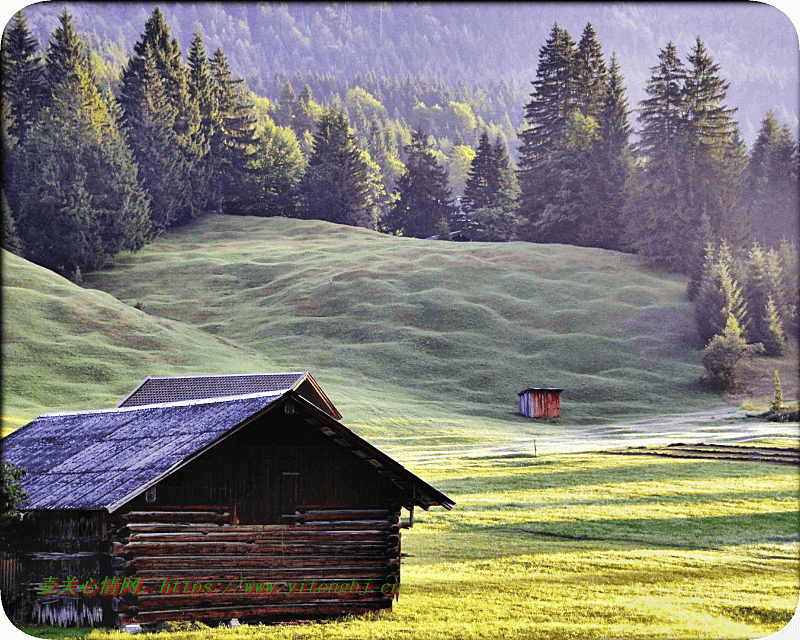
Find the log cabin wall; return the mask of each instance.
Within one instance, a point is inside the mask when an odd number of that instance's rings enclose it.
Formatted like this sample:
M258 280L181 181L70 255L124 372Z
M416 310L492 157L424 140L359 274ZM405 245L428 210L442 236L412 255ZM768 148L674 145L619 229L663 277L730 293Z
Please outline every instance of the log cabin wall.
M3 593L3 607L10 619L15 622L29 622L60 626L92 626L108 619L99 592L99 584L110 572L110 559L105 529L104 513L99 511L38 511L29 513L16 525L17 542L14 556L6 560L10 581ZM76 587L93 580L98 587L98 592L88 596ZM51 593L42 593L43 584L51 582L58 580L58 586L53 588Z
M112 548L120 575L140 579L142 594L125 593L119 604L119 623L153 623L166 620L303 619L362 613L390 606L399 589L400 575L400 497L397 488L346 447L295 415L273 414L251 424L155 485L149 503L144 493L110 516ZM254 593L270 583L269 593ZM321 593L318 585L324 585L329 592Z
M117 570L138 581L136 593L124 593L118 607L120 624L153 623L169 620L203 620L212 622L234 618L253 620L305 619L356 614L391 607L392 599L400 593L400 543L399 504L390 509L343 509L303 508L284 516L285 524L259 525L228 524L233 515L226 507L202 506L182 508L156 507L112 516L111 538L115 559L123 561Z
M299 417L276 412L249 425L160 482L155 487L155 501L150 505L143 494L129 503L131 509L157 505L183 506L200 505L224 505L235 508L235 515L239 524L279 524L283 514L293 513L299 505L321 505L327 508L352 509L387 508L390 503L401 501L398 488L354 454L352 448L343 446L336 439L326 436Z

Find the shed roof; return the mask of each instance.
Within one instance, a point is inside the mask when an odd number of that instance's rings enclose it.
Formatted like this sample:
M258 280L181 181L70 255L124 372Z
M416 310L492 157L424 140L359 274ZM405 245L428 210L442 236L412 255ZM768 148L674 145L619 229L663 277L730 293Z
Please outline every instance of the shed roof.
M199 375L168 377L148 377L120 402L118 407L126 407L187 400L192 400L266 392L282 392L303 389L305 396L320 408L339 420L342 417L311 374L307 371L294 372L220 375Z
M555 388L545 387L537 388L531 387L533 388L528 388L517 393L520 396L528 392L541 392L545 391L550 392L562 392L564 388Z
M296 391L284 391L99 410L44 414L2 440L4 460L27 470L21 485L29 497L22 510L68 510L77 509L113 511L257 418L287 404L324 433L344 438L356 455L392 481L410 505L415 504L426 509L435 504L451 509L454 502L368 443Z

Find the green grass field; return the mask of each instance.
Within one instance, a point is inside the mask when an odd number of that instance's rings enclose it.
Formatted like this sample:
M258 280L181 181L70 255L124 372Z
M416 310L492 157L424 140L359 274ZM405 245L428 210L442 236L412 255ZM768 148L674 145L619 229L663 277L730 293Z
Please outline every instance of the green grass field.
M313 221L214 216L164 237L135 255L120 259L117 267L90 275L86 283L131 304L139 303L146 313L188 324L264 354L270 365L289 370L310 369L332 397L336 396L347 419L358 421L407 413L430 416L433 411L505 422L515 421L517 391L533 385L565 387L564 418L572 424L593 423L635 413L682 412L707 408L713 397L695 388L701 370L691 306L685 299L685 280L645 270L633 255L559 245L451 243L389 237L366 230Z
M781 629L790 619L798 603L798 488L796 468L759 464L580 453L533 457L461 457L411 465L411 469L458 501L452 513L437 509L418 514L414 528L403 532L404 561L400 599L391 613L369 618L300 625L151 633L136 636L145 639L257 638L272 639L461 639L674 638L758 638ZM89 639L128 638L116 632L83 630ZM43 637L59 637L37 627L25 631Z
M139 636L175 640L186 638L756 638L781 629L798 605L798 469L761 464L598 454L610 447L708 439L766 441L775 446L798 446L796 427L751 421L697 384L702 371L691 304L685 300L685 280L643 268L634 255L557 245L453 243L397 238L321 222L213 216L163 237L135 255L120 257L116 266L86 277L82 287L3 252L3 428L8 432L42 412L113 406L145 376L310 370L345 417L342 421L458 502L453 512L418 513L416 526L403 534L404 565L401 598L389 615L318 624L189 631ZM518 390L536 385L564 387L563 417L533 422L516 415ZM112 631L66 631L66 637L128 638ZM64 630L25 628L36 637L64 637ZM776 366L796 373L796 349Z

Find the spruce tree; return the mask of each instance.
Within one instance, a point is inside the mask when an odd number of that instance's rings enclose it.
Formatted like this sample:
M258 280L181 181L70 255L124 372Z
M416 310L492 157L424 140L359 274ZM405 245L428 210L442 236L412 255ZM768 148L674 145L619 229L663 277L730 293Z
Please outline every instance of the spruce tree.
M367 187L368 166L361 151L355 146L355 139L346 116L338 104L334 104L324 110L314 134L312 151L300 188L305 217L354 226L372 227L373 219Z
M15 16L3 35L2 44L2 78L3 100L7 105L9 121L6 132L13 138L12 145L23 142L26 134L35 122L39 111L45 105L47 98L47 87L45 83L44 67L38 49L38 45L28 26L25 11L20 11Z
M724 103L729 85L719 75L719 65L713 62L699 36L688 58L689 65L683 90L685 105L685 145L684 198L694 226L703 213L709 216L712 231L716 236L740 240L743 232L729 227L743 222L736 215L741 177L734 146L738 129L731 118L737 109L730 109ZM689 242L686 250L693 250L699 255L701 247L696 246L699 239L695 239L694 246Z
M203 170L202 159L206 148L200 130L200 115L198 103L190 98L188 70L183 63L177 39L171 38L171 30L158 6L146 22L140 40L135 43L133 53L122 73L118 100L122 109L122 124L139 165L148 181L145 186L151 198L158 230L196 217L207 205L208 196L199 172ZM162 159L153 154L160 148L170 156ZM165 170L165 176L161 180L158 175Z
M216 112L216 122L210 142L210 153L214 170L214 181L223 211L230 213L241 213L252 205L255 194L248 191L250 168L250 159L256 143L256 120L252 103L248 101L242 78L232 76L227 58L220 47L214 53L210 63Z
M386 225L389 231L407 236L423 238L437 234L441 222L449 223L455 214L446 169L438 163L425 132L421 127L412 132L410 143L405 147L406 159L406 168L395 189L396 199L389 213Z
M631 131L629 120L629 109L624 82L615 54L612 54L611 63L599 118L600 130L600 139L595 147L593 162L597 178L596 187L596 224L590 225L588 231L592 236L582 238L583 243L607 249L622 250L626 248L625 235L625 221L622 213L626 197L625 186L632 168L632 160L629 142Z
M733 259L727 246L724 242L717 251L710 242L706 246L702 280L700 284L695 306L695 314L698 331L704 345L714 336L723 332L728 317L732 315L743 333L747 333L745 328L748 322L748 314L749 306L743 296L742 289L734 275Z
M604 109L604 104L608 88L608 71L603 58L601 47L596 37L596 32L591 24L587 23L577 47L575 64L577 103L582 114L599 120Z
M148 202L137 180L136 166L119 130L109 102L102 96L92 77L83 44L76 36L70 15L65 12L60 16L60 25L52 35L46 60L47 76L59 82L52 86L52 101L42 111L20 147L19 156L20 171L19 208L17 212L18 232L28 259L67 276L98 268L122 250L135 250L142 246L150 224Z
M744 182L744 195L749 211L749 219L759 241L769 246L777 246L782 237L798 237L798 216L800 209L798 202L796 144L787 125L779 123L773 111L769 109L762 123L751 153Z
M685 96L683 89L687 71L678 56L675 45L670 42L659 54L659 64L651 69L651 76L646 87L647 98L641 102L638 119L640 123L639 138L635 151L641 160L641 167L631 184L631 194L625 204L626 232L631 246L652 263L677 271L689 272L690 263L694 264L694 245L700 233L699 215L695 220L695 211L688 208L683 195L685 183ZM688 253L687 244L693 249Z
M485 131L480 135L475 157L472 159L462 199L462 206L465 212L469 214L483 207L493 208L497 206L499 201L500 180L502 167L500 163L503 159L497 157L495 149L489 141L488 133Z
M568 32L556 24L551 31L550 36L540 50L536 79L533 83L533 91L530 102L525 107L526 129L520 133L519 164L519 183L521 188L520 213L532 225L537 225L551 198L559 189L557 172L546 170L546 163L561 144L565 123L576 108L577 96L575 73L575 44ZM533 238L533 230L528 234Z

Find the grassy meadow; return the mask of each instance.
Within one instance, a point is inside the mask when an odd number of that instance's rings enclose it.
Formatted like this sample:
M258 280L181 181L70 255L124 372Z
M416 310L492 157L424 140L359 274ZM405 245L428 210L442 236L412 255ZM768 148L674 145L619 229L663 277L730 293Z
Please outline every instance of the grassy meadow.
M411 469L458 501L452 513L437 508L417 514L414 528L403 532L404 563L400 598L390 614L322 623L152 632L135 636L144 639L377 639L461 639L674 638L757 638L780 630L790 619L798 604L798 485L796 468L760 464L579 453L538 456L461 457L409 465ZM24 629L40 637L85 637L97 640L131 637L114 631Z
M404 559L400 599L391 614L312 624L148 633L137 637L170 640L201 638L505 639L521 638L757 638L782 629L798 606L800 542L798 469L767 464L610 455L604 449L684 441L764 442L774 446L798 446L797 427L744 419L744 411L703 390L698 381L702 373L692 306L685 298L685 279L644 268L635 256L601 250L552 245L428 242L313 221L213 216L166 235L134 255L121 256L115 266L86 276L81 287L3 251L3 426L5 434L43 412L113 406L146 376L310 370L344 416L344 423L458 502L454 510L416 513L416 526L403 532ZM517 415L517 391L529 386L563 386L562 418L532 422ZM732 398L756 408L768 401L770 371L781 368L785 399L797 398L797 346L784 358L760 362L756 393ZM37 637L129 638L115 631L24 628Z

